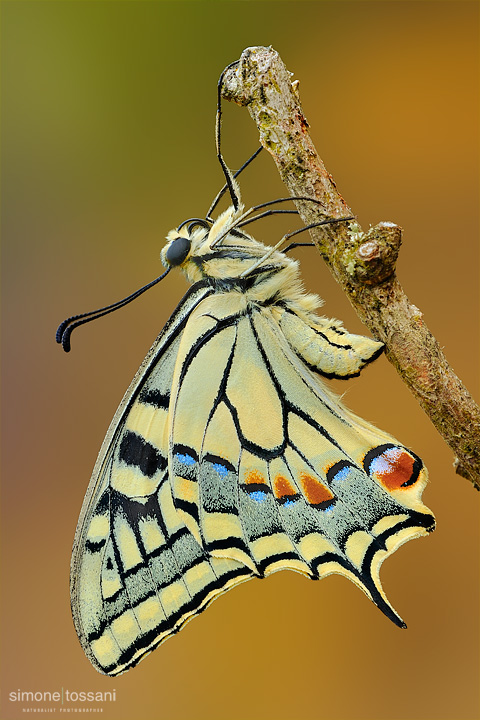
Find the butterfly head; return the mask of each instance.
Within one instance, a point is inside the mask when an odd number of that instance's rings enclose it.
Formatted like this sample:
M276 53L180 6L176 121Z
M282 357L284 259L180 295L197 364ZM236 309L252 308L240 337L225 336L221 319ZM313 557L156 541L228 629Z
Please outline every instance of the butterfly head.
M244 216L244 210L241 205L237 210L231 206L214 221L192 218L184 222L176 229L169 232L166 238L167 242L161 252L162 263L168 268L179 267L193 284L207 277L216 280L236 279L249 273L249 268L256 266L264 256L269 260L268 265L271 269L272 262L277 269L294 262L279 252L272 253L270 249L238 228L238 224Z

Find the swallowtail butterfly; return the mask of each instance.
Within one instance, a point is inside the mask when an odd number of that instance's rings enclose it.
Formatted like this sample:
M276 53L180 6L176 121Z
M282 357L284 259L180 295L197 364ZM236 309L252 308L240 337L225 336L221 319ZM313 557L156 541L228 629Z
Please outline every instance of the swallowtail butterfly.
M288 568L315 580L336 572L354 582L398 627L405 625L387 600L379 579L379 565L405 541L426 534L434 528L434 518L420 499L428 477L420 459L394 439L351 413L327 388L322 379L354 377L383 351L382 343L347 332L339 322L316 315L320 299L303 291L297 263L278 247L296 232L287 234L276 248L267 247L244 231L247 223L277 212L275 200L245 211L235 179L220 153L220 100L217 109L217 153L227 181L204 219L192 218L169 233L160 257L167 269L180 268L192 285L153 344L115 414L97 460L77 526L71 568L71 597L74 622L84 651L98 671L114 676L126 671L226 591L244 581ZM75 326L110 312L144 291L144 287L121 303L66 320L57 330L57 339L68 351L70 334ZM214 220L211 216L223 191L228 190L233 204ZM351 220L326 218L318 224Z

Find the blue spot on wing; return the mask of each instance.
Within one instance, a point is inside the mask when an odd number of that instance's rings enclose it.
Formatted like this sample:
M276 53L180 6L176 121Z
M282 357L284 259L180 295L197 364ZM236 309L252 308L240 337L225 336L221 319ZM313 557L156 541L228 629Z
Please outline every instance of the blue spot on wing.
M348 467L344 467L343 469L338 472L335 476L335 481L345 481L350 473L352 468Z
M218 463L212 463L212 466L222 478L225 478L228 474L228 470L225 466Z
M350 462L342 460L331 467L328 471L326 479L328 483L335 482L343 482L349 479L349 475L357 470Z
M182 454L178 453L174 456L178 461L186 465L191 466L195 464L196 464L196 459L191 456L187 454Z
M265 492L261 491L255 491L249 493L249 497L259 503L263 503L267 496Z

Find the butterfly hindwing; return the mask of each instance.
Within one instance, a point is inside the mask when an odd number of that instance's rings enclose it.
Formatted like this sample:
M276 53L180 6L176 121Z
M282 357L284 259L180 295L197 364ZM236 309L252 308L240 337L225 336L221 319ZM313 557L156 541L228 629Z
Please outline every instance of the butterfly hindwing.
M245 309L243 302L224 302L225 295L214 295L201 304L192 315L190 331L184 334L175 384L176 402L172 426L174 501L195 537L210 555L235 559L260 576L281 569L293 569L315 578L335 572L345 575L362 588L393 621L402 624L383 594L378 573L381 562L403 542L431 530L433 518L419 499L427 478L418 459L389 436L358 419L338 402L299 359L297 349L286 339L270 307ZM193 417L189 446L189 421ZM198 388L198 377L206 379Z

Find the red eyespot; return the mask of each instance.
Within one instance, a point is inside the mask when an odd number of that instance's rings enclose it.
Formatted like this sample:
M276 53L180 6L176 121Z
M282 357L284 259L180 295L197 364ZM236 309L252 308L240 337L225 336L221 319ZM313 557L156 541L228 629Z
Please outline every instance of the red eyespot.
M364 466L367 473L379 481L389 490L395 490L408 487L412 485L417 481L421 469L423 465L420 459L415 455L404 448L392 445L382 445L370 451L365 457L364 462Z

